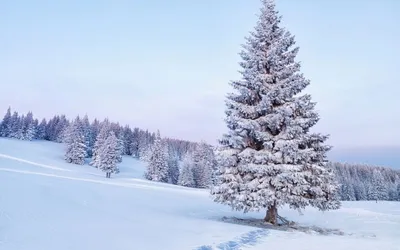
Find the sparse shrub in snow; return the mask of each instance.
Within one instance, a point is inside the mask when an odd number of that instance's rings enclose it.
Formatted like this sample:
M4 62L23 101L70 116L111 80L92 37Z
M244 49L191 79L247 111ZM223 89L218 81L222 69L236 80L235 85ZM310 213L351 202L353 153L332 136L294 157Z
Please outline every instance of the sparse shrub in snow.
M66 162L81 165L83 165L85 161L86 153L86 148L84 135L81 126L81 124L78 116L75 120L69 127L66 131L67 131L66 136L67 150L66 148L65 158Z
M331 147L323 144L329 136L310 132L310 128L318 122L319 116L314 109L315 105L308 94L300 95L301 91L311 83L300 72L300 64L295 58L299 49L295 45L294 36L280 26L281 19L272 0L262 0L261 14L253 32L248 36L241 52L241 80L230 82L236 92L228 95L226 102L226 122L229 130L220 141L221 150L218 157L220 166L219 184L211 189L214 201L229 205L234 209L246 212L267 209L265 220L273 224L277 224L277 209L286 204L295 209L300 209L313 205L321 210L338 209L341 203L336 199L338 186L331 169L326 168L326 153Z
M169 157L167 149L165 142L161 139L160 132L158 131L151 151L150 156L148 163L147 170L145 173L145 178L149 180L160 182L168 182L168 163Z

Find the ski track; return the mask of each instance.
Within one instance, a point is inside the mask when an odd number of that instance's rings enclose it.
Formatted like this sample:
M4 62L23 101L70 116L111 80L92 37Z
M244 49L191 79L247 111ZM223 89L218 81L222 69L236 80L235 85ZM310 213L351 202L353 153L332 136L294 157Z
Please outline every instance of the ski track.
M42 164L30 161L15 157L9 155L1 154L0 152L0 158L3 158L12 160L33 165L44 168L49 169L61 171L72 172L71 170L66 169L57 167L44 164Z
M194 250L212 250L216 249L221 250L239 250L244 248L242 247L246 247L253 246L259 243L261 238L268 236L269 232L268 230L264 229L258 229L256 230L250 231L244 234L243 234L239 237L229 241L220 243L214 249L212 246L208 245L204 245L197 248Z
M118 179L114 179L107 181L92 179L59 175L55 174L51 174L29 171L23 170L19 170L7 168L0 168L0 171L12 172L16 173L36 175L66 179L80 181L95 183L100 184L110 185L122 187L139 188L153 190L164 190L182 192L191 194L196 193L202 195L206 193L198 190L182 187L171 187L167 185L154 185L149 181L132 178L129 180L128 178L124 179L119 179L123 181L115 182L111 182ZM73 172L99 177L103 177L103 175L93 173L77 171L71 170L49 165L39 163L23 159L0 153L0 158L8 159L31 165L37 166L42 168L61 171L68 172L72 173ZM132 183L133 181L137 182L141 182L144 184L136 183ZM151 184L147 186L145 183Z
M5 168L0 168L0 171L18 173L22 174L35 175L65 179L71 180L80 181L91 183L101 184L121 187L130 188L135 188L151 190L156 190L173 191L185 193L190 193L191 195L196 194L200 194L202 195L207 194L206 192L202 193L193 192L190 190L177 189L168 187L164 187L158 186L129 183L121 183L109 181L105 181L85 178L66 176L53 174L36 172L24 170L20 170Z

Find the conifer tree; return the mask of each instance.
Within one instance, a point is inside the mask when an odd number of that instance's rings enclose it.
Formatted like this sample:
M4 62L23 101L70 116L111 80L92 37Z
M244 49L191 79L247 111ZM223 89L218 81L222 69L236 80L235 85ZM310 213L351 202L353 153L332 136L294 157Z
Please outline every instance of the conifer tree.
M370 185L370 190L369 197L370 195L370 200L376 200L374 201L383 200L387 200L388 198L388 191L385 185L385 181L380 171L375 169L373 172L373 181L371 187Z
M149 162L147 168L147 170L145 174L145 178L149 180L160 182L168 182L168 152L165 144L161 138L160 136L160 132L158 130L150 156Z
M178 159L177 157L170 154L168 162L168 183L174 184L174 185L178 184L179 176L179 168Z
M93 149L93 153L92 160L90 164L95 167L98 168L100 163L99 158L98 156L101 150L102 145L104 144L109 134L110 130L110 124L108 120L106 120L102 122L100 131L97 136L96 139Z
M301 209L311 205L322 210L338 209L341 203L335 199L338 187L331 170L326 168L326 152L331 148L324 144L328 136L309 132L310 128L318 122L319 118L309 94L299 95L309 82L300 71L300 63L295 60L298 49L293 36L280 25L281 19L276 10L274 0L262 0L261 14L253 32L247 37L241 53L242 62L240 63L242 80L230 82L235 92L228 95L226 102L226 122L229 130L220 141L221 148L219 158L220 169L219 184L211 190L215 202L230 205L233 209L245 212L266 209L265 221L273 224L277 224L278 208L286 204L292 209Z
M194 162L193 166L193 170L195 185L195 187L200 188L205 188L209 187L212 183L212 174L214 166L214 161L212 153L212 149L204 142L199 143L195 149L192 157Z
M81 119L82 128L85 140L86 150L87 151L86 156L91 156L92 154L92 147L91 143L92 139L92 133L89 119L87 115L86 115Z
M194 165L192 157L190 154L186 154L183 159L181 168L178 181L178 184L182 186L189 187L195 187L195 183L193 171L193 165Z
M37 139L41 140L45 139L46 133L46 126L47 124L46 119L43 118L39 125L38 125L37 129L37 133L36 135Z
M83 165L85 161L86 153L86 149L85 140L79 117L77 117L73 123L68 127L65 140L67 144L67 148L66 152L65 157L66 162L81 165Z
M23 121L23 135L21 139L31 141L36 137L36 127L32 112L28 112L28 113Z
M117 171L118 155L119 155L118 148L118 142L114 132L113 131L109 131L109 133L107 137L104 142L105 143L102 143L97 154L97 159L98 164L97 165L99 169L106 173L106 178L110 178L112 173L114 173Z
M0 136L3 137L9 137L11 133L12 129L12 122L11 107L9 107L2 121L1 120L0 129Z
M125 152L124 151L124 134L121 132L117 138L117 146L118 158L117 156L118 163L121 163L122 161L122 156L123 156Z
M16 138L17 140L19 137L20 125L20 118L18 114L18 112L14 111L12 117L11 115L10 126L10 132L8 137L12 138Z

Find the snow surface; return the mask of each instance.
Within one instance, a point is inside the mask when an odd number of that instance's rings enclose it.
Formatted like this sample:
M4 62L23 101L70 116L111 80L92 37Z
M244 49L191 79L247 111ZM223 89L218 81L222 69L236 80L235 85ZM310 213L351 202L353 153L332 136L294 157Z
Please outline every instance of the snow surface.
M147 181L143 177L145 164L132 158L124 157L123 162L119 165L121 173L106 180L105 174L92 167L69 164L63 161L65 145L42 141L27 142L0 138L0 249L21 250L62 250L70 249L81 250L94 249L98 250L167 249L175 250L186 249L200 249L204 250L219 249L285 249L308 250L371 249L400 250L400 202L344 202L342 209L323 213L312 209L307 209L302 217L294 210L282 209L281 214L291 220L298 222L303 226L316 226L327 228L339 229L344 232L345 236L267 229L241 225L221 221L222 217L254 218L263 218L263 213L251 213L244 215L239 212L232 212L229 207L212 202L207 191Z

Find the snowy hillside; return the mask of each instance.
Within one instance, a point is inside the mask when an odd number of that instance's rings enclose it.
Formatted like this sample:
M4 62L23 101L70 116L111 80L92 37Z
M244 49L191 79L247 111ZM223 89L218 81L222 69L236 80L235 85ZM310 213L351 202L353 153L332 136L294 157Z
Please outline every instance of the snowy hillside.
M151 182L143 179L145 164L127 156L120 165L121 173L109 179L105 178L103 173L87 165L81 166L68 164L63 161L64 145L44 141L34 142L0 139L0 249L11 250L63 250L72 249L81 250L94 249L98 250L167 249L175 250L196 249L305 249L309 250L370 249L400 250L400 202L345 202L340 210L322 213L312 209L305 210L303 217L295 211L284 209L282 215L305 226L317 226L329 229L340 229L345 235L322 235L313 231L308 233L293 231L267 229L241 225L222 221L223 216L229 218L234 217L259 219L265 216L263 212L243 215L239 212L232 212L230 208L212 202L207 191Z

